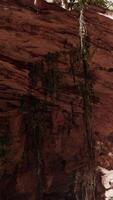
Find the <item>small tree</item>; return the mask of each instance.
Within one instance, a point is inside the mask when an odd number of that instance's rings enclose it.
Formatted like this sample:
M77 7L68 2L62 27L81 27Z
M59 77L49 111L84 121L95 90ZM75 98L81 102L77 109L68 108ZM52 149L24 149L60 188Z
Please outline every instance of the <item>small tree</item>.
M80 8L82 2L84 5L93 5L100 6L106 8L111 8L109 7L113 6L113 2L108 0L63 0L63 2L65 6L66 9L70 9L71 10L77 8L77 7Z

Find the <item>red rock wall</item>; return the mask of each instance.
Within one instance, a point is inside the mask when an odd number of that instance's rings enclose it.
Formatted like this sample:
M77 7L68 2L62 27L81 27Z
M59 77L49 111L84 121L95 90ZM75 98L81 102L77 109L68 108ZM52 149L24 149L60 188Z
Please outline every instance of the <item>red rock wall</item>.
M74 15L67 12L61 12L51 11L47 13L39 14L26 9L23 9L13 4L9 6L1 3L0 8L0 97L0 135L1 139L0 146L0 164L0 171L1 175L0 184L0 200L20 200L24 199L29 200L42 199L53 200L64 199L71 200L74 187L74 183L75 171L87 161L85 157L84 140L83 105L80 84L83 80L83 75L80 70L79 53L78 20L78 13L75 21ZM92 123L94 136L96 140L96 161L99 166L105 164L105 167L112 167L112 159L108 155L109 151L112 151L111 147L112 141L112 20L108 19L92 11L93 12L86 12L86 16L90 45L89 49L90 79L93 85L94 94L92 96ZM99 141L107 143L107 145L100 147ZM104 162L105 158L108 164Z

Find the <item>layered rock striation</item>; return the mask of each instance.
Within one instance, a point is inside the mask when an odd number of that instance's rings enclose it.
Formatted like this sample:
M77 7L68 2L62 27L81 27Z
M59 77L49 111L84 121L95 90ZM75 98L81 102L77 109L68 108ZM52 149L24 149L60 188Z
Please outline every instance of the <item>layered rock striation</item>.
M38 199L55 200L68 200L72 199L75 181L75 173L77 169L83 168L87 162L87 157L85 156L84 139L84 126L83 115L84 111L81 85L84 79L83 72L80 67L80 49L78 11L72 13L59 9L55 11L51 10L37 14L37 11L31 6L23 6L23 2L13 1L7 2L2 0L0 4L0 199L3 200L34 200ZM100 165L106 168L113 168L112 148L113 136L112 137L113 127L112 122L113 114L112 110L113 98L112 90L113 70L113 40L112 27L113 21L103 15L100 15L100 10L93 8L86 11L85 17L88 33L89 54L88 58L89 68L89 80L91 83L92 130L95 141L95 145L96 165Z

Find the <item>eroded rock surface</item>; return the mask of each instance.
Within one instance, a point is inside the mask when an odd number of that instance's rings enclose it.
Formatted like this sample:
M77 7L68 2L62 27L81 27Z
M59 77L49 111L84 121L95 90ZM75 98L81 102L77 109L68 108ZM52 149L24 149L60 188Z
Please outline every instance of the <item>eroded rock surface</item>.
M78 28L78 19L79 15L76 11L75 16L67 11L50 11L37 14L36 10L31 8L18 4L18 1L10 1L9 5L7 1L1 1L0 6L0 177L0 200L34 200L38 199L55 200L71 200L74 187L74 178L76 169L84 165L88 161L85 156L83 132L84 128L83 117L83 106L80 85L83 79L83 75L80 70L80 46ZM94 10L86 12L86 17L89 39L89 54L90 74L89 78L93 86L92 101L93 117L92 124L94 137L96 141L96 161L98 165L104 165L105 168L113 168L112 156L112 136L113 128L112 121L113 115L112 108L113 100L112 86L113 74L112 70L113 68L113 47L112 20L100 15ZM102 149L100 145L102 142L106 144L106 150ZM110 150L111 154L108 155Z

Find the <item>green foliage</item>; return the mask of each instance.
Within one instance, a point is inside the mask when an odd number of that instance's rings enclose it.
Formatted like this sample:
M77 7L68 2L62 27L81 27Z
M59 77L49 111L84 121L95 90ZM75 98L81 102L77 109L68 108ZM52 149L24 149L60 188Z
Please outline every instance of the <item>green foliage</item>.
M69 3L73 9L74 8L88 5L94 5L103 7L107 8L108 4L109 5L107 0L77 0L79 1L74 0L70 0Z
M107 6L107 0L86 0L86 3L91 5L95 5L105 7Z

